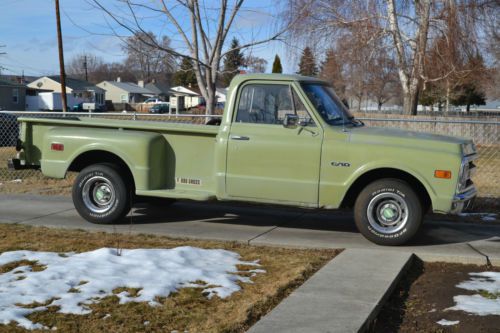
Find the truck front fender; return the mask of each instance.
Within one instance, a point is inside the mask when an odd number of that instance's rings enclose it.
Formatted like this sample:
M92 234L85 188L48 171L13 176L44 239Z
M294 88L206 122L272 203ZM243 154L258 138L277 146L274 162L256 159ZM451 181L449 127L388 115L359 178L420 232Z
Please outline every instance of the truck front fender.
M362 165L351 172L349 176L345 178L343 182L326 184L322 183L320 187L320 206L327 208L337 208L346 202L353 202L357 198L351 196L357 196L358 192L355 188L361 179L367 179L367 175L375 173L377 178L392 178L396 175L400 178L405 176L412 178L419 183L426 192L431 202L434 209L437 208L447 207L448 203L442 201L438 194L438 189L431 185L426 176L414 168L404 163L386 160L377 160ZM376 180L369 177L369 181ZM368 184L361 184L364 186Z
M162 135L154 132L147 132L128 130L99 128L53 127L45 133L42 150L41 169L44 175L56 178L64 178L70 166L79 158L87 156L91 152L103 152L101 160L94 158L86 164L110 162L106 158L106 153L114 155L123 161L127 166L134 179L136 190L153 190L167 187L168 173L173 173L173 170L168 171L167 156L169 151L167 142ZM54 143L63 145L63 150L56 150L50 149Z

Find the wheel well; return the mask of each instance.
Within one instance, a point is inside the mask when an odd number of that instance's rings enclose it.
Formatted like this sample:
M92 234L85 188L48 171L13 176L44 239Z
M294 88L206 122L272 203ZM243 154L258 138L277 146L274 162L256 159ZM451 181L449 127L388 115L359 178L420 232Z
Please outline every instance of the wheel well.
M362 175L351 185L342 202L341 207L353 207L356 199L362 190L368 185L376 180L386 178L393 178L402 180L408 183L416 192L419 197L426 212L427 210L431 208L432 202L426 189L420 181L412 175L404 171L390 168L382 168L380 169L372 170Z
M96 164L105 164L112 165L116 166L118 170L124 178L124 180L133 186L135 186L133 175L130 169L126 163L118 156L112 153L106 151L97 150L93 151L86 152L78 156L71 164L68 169L68 171L79 172L85 168L91 165Z

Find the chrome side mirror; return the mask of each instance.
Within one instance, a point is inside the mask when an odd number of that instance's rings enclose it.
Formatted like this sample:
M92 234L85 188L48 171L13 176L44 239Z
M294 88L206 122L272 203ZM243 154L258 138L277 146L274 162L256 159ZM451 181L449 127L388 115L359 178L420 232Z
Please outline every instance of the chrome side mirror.
M283 126L286 128L295 128L297 127L299 122L299 118L297 115L293 114L286 114L283 122Z

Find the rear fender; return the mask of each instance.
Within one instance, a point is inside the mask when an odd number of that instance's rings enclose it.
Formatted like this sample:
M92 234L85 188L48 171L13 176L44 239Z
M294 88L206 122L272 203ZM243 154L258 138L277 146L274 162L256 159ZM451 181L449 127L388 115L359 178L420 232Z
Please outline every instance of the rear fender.
M127 165L134 179L136 190L150 190L166 188L167 182L167 176L169 172L166 168L167 154L172 149L168 149L168 144L164 137L158 133L116 129L96 128L53 127L45 133L42 150L41 169L44 175L56 178L64 178L71 164L81 155L89 152L98 151L106 152L117 156ZM64 151L57 151L50 149L53 143L63 144ZM107 162L104 154L102 163Z

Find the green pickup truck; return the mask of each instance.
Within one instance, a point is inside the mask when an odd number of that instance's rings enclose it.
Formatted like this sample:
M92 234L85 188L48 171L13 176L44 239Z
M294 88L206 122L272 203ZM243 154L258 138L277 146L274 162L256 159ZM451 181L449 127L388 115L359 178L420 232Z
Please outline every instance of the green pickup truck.
M258 74L236 76L231 83L223 116L212 119L205 125L122 120L78 118L62 119L21 118L21 136L17 146L19 157L9 162L11 168L39 168L47 177L64 178L68 171L80 172L73 185L73 201L80 215L92 223L112 223L124 218L135 199L162 198L165 205L177 199L242 201L317 209L333 209L352 207L357 228L369 240L382 245L398 245L407 242L417 233L426 212L457 213L465 209L477 193L470 177L475 169L476 149L471 140L437 135L369 127L353 117L328 84L315 78L287 75Z

